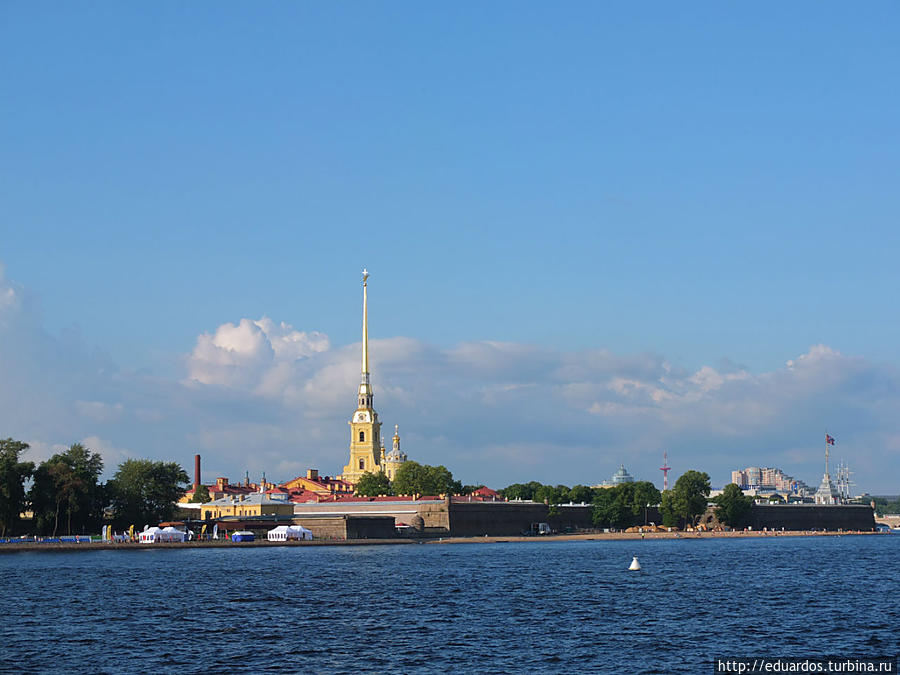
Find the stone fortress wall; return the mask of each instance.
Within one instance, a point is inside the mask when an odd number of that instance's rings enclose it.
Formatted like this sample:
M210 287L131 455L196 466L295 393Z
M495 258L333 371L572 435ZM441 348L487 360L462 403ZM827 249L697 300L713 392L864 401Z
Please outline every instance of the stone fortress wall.
M377 501L295 504L295 520L316 531L315 523L328 524L329 537L341 538L342 532L349 538L375 536L375 528L384 537L384 525L390 516L398 524L407 525L413 534L428 536L515 536L529 531L536 523L547 523L557 532L593 529L591 505L561 505L553 507L541 503L523 502L459 501L433 498L424 500ZM749 524L755 530L788 530L871 531L875 526L874 511L867 505L844 505L830 506L801 504L797 505L753 505ZM649 507L645 516L646 522L660 524L661 518L657 508ZM361 517L358 533L352 523L338 522L344 517ZM701 521L713 526L715 522L711 508Z
M765 528L778 530L782 529L791 530L870 531L875 528L874 510L868 505L816 505L812 504L766 505L754 504L751 513L751 523L755 531Z

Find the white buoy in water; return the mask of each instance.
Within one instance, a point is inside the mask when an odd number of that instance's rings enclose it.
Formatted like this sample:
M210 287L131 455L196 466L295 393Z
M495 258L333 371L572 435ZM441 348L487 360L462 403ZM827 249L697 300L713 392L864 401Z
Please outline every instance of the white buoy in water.
M628 569L631 571L639 571L641 570L641 566L638 560L637 556L633 556L633 559Z

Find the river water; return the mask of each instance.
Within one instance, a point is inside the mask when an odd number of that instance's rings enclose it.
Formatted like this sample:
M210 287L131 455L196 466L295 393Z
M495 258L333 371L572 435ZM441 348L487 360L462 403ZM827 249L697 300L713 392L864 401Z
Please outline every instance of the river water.
M899 535L837 537L445 544L387 546L103 551L84 553L15 553L0 555L1 672L149 673L284 672L313 673L710 673L714 656L896 656L900 651ZM639 555L643 570L627 572L632 555Z

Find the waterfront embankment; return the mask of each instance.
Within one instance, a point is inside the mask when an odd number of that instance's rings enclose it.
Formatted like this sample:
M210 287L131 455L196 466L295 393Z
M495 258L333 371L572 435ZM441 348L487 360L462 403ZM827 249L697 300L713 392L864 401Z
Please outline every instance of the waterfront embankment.
M419 540L403 539L361 539L270 542L265 540L248 542L234 542L227 540L146 543L134 542L109 542L55 543L29 542L0 544L0 553L37 552L135 551L185 549L210 549L225 548L229 549L252 548L314 547L323 546L397 545L423 543Z
M641 540L691 540L721 538L731 539L746 538L797 537L828 537L852 535L880 535L885 533L862 531L730 531L705 531L703 532L654 532L640 533L616 532L565 534L541 536L495 536L473 537L445 537L430 541L430 543L454 544L459 543L502 543L548 541Z
M0 553L37 552L137 551L170 549L265 548L339 546L402 545L419 544L456 544L533 542L641 540L691 540L721 538L823 537L830 537L850 535L873 535L884 534L876 532L804 531L745 531L717 532L656 532L644 533L606 532L533 536L499 536L376 539L358 539L273 542L266 541L234 542L227 540L198 541L163 543L145 543L131 542L117 543L103 542L57 543L28 542L0 544Z

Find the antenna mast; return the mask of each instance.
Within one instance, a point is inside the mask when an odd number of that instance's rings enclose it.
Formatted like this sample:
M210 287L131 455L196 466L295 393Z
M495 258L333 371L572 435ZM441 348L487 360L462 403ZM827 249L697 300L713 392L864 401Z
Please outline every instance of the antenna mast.
M668 466L667 457L667 451L664 451L664 458L663 465L660 469L664 475L664 491L668 491L668 472L672 468Z

